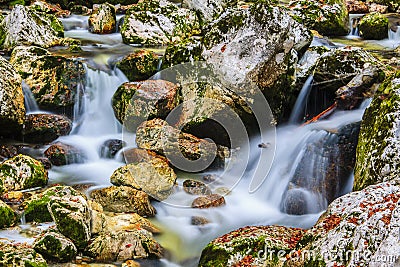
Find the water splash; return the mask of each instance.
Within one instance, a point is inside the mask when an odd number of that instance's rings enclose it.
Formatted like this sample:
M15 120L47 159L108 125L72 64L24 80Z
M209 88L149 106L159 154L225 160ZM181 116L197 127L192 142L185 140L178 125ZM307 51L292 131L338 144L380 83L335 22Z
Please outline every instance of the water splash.
M24 102L27 115L28 114L30 114L35 113L39 111L39 108L33 93L32 92L29 86L23 81L22 83L22 87L24 96Z
M306 101L308 98L311 91L313 80L313 75L310 75L307 79L303 86L297 99L294 107L292 111L291 115L289 119L289 123L292 124L296 123L302 120L302 116L304 116L305 109L307 101Z
M357 37L355 38L360 37L360 35L358 27L359 23L361 19L364 14L349 14L349 33L348 37L352 38Z

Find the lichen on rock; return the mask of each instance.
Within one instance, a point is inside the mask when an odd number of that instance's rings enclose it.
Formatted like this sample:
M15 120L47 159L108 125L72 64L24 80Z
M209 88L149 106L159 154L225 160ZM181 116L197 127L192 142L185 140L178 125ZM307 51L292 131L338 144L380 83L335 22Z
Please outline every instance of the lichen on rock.
M89 31L93 33L100 34L107 34L114 33L116 30L116 18L115 7L107 3L103 4L93 6L93 11L88 20L89 26Z
M46 258L53 261L60 262L68 262L74 260L77 253L77 249L71 240L70 240L61 234L54 230L48 230L43 233L38 237L35 240L32 246L34 250L41 254Z
M159 60L158 56L153 52L148 50L139 50L127 55L120 60L116 65L126 76L130 81L140 81L145 80L149 78L154 75L157 71Z
M17 216L13 209L1 200L0 201L0 229L8 227L14 225L17 221Z
M389 22L388 18L383 15L379 13L370 13L362 17L358 27L360 31L361 35L364 39L370 39L379 40L383 39L388 38L388 34Z
M22 267L48 267L47 263L42 256L29 246L25 244L14 245L5 243L0 241L0 266L11 267L17 266Z

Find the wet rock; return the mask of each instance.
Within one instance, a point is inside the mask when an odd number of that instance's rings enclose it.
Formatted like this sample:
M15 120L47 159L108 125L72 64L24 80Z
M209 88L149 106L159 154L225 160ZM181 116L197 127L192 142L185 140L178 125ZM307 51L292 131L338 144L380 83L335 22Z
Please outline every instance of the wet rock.
M34 266L35 267L46 267L48 266L46 262L43 258L41 254L38 253L33 249L29 246L25 244L13 245L2 242L0 242L0 266L11 266L30 267Z
M359 140L357 148L357 158L355 170L354 190L360 190L370 185L388 181L397 181L400 174L400 143L398 137L398 126L400 123L399 111L400 95L400 71L395 74L388 77L381 85L375 94L372 102L365 112L362 121Z
M163 247L155 241L150 233L145 230L136 230L134 231L121 231L113 233L108 233L102 234L91 240L90 245L87 247L86 252L100 262L108 262L123 261L131 259L160 259L163 255Z
M383 14L387 13L388 11L388 6L384 5L382 5L374 3L369 3L369 12L377 12Z
M110 178L111 184L118 185L130 186L136 189L142 190L154 198L161 201L167 199L172 192L177 177L173 169L163 160L158 158L154 158L148 161L144 161L137 163L131 163L116 170Z
M136 142L139 148L149 149L166 156L170 160L172 159L181 165L176 168L190 168L192 172L197 170L197 168L203 170L211 166L211 165L219 167L224 166L224 162L225 158L229 157L229 153L225 147L215 145L207 140L198 138L190 134L184 133L177 129L171 126L166 122L160 119L154 119L154 120L143 122L138 128L136 134ZM195 166L194 167L190 161L194 162Z
M178 87L176 84L162 80L145 80L147 81L125 83L118 88L113 97L112 102L115 116L124 126L129 131L135 132L138 125L148 119L159 117L163 118L167 116L169 112L173 110L178 103Z
M205 35L202 41L205 49L202 54L204 58L218 73L229 89L223 88L223 92L218 94L224 97L230 96L232 89L230 87L237 89L237 93L241 96L240 101L244 102L243 97L254 98L254 90L248 90L248 85L252 82L262 90L270 105L273 112L277 119L281 119L287 105L287 98L292 94L291 85L294 81L295 65L298 59L312 40L310 32L303 26L291 18L285 10L268 1L263 1L250 6L228 9L204 29ZM215 93L210 95L214 97Z
M138 50L126 56L119 61L116 65L126 76L130 81L140 81L148 79L156 73L158 69L159 58L154 52L147 50Z
M68 10L64 10L58 5L53 4L45 2L46 1L36 0L30 5L31 10L32 9L49 14L53 14L58 18L65 18L70 16L71 14L72 13Z
M3 30L0 46L4 49L9 50L19 45L35 45L43 47L50 47L55 45L60 41L58 37L63 37L63 29L62 25L54 15L37 11L33 8L26 7L21 5L16 5L0 24L0 26Z
M22 82L21 78L13 67L2 57L0 57L0 126L0 136L8 135L18 133L22 128L25 118L25 114L24 97L21 84Z
M126 262L121 265L124 267L139 267L141 266L140 263L137 262L133 260L127 260Z
M352 14L362 14L369 13L369 8L367 4L365 2L356 0L346 0L346 5L349 13Z
M75 245L78 249L82 249L86 247L90 238L91 234L90 229L90 212L88 204L85 198L80 195L76 196L68 195L62 196L51 196L48 205L48 209L54 221L59 232L68 238L72 240Z
M218 175L212 174L206 174L208 175L204 175L202 179L206 182L210 183L215 181L219 179L221 177L216 176Z
M200 38L192 37L182 40L181 42L168 45L164 54L162 61L162 67L163 69L171 67L180 64L204 60L201 54L202 54L203 48L199 39Z
M221 13L229 7L231 7L235 4L234 1L224 0L184 0L182 3L184 8L185 7L194 10L200 14L201 18L204 23L208 23L212 22L212 20L217 18Z
M48 204L52 196L59 197L75 197L79 196L81 197L85 197L83 194L75 190L71 187L67 186L55 186L51 187L40 193L32 195L30 198L26 199L22 205L24 209L25 220L28 222L35 222L39 223L44 222L49 222L54 221L48 209Z
M302 238L305 233L304 229L290 228L279 226L248 226L231 232L216 239L210 242L202 252L199 264L199 267L214 266L279 266L280 251L291 251L295 250L297 242Z
M299 243L303 248L298 255L303 255L302 251L313 251L313 258L301 257L295 257L287 263L287 266L309 266L309 264L314 264L311 266L361 266L365 265L374 266L379 266L383 263L379 261L382 256L388 257L395 255L390 262L394 263L400 249L398 242L396 241L399 237L399 232L396 226L399 222L398 214L400 210L399 204L400 194L400 189L397 185L389 183L381 183L358 192L354 192L341 197L332 202L325 213L320 217L318 221L303 237Z
M91 198L95 201L102 205L105 211L116 212L133 212L143 216L153 217L155 215L156 211L149 201L149 197L146 193L127 186L113 186L105 188L91 191Z
M168 161L166 157L159 155L153 151L144 149L137 148L134 148L126 150L123 152L124 158L126 163L135 163L146 162L150 162L154 159L157 158L164 161L168 164Z
M203 183L199 181L193 180L185 180L183 183L183 190L189 194L196 195L209 195L212 193L209 187Z
M89 27L89 31L93 33L100 34L108 34L116 32L116 18L115 7L110 4L106 3L105 4L95 5L93 7L93 11L88 20Z
M27 115L22 134L22 137L25 142L32 143L49 143L57 139L58 137L68 135L72 129L72 121L66 117L61 115L49 114L31 114Z
M102 144L100 153L102 157L107 158L114 158L115 156L126 144L124 141L117 139L111 139L106 141Z
M371 13L362 17L360 22L359 24L359 28L361 35L364 39L372 39L379 40L383 39L388 38L388 28L389 22L387 18L383 15L378 13Z
M309 1L299 0L290 3L290 8L294 18L309 28L318 31L320 34L329 36L348 35L348 13L345 0L331 0L315 1L317 0Z
M192 216L191 219L191 224L194 225L205 225L211 222L206 218L198 216Z
M53 230L42 233L38 238L36 238L32 246L34 250L41 254L44 257L49 260L57 262L68 262L74 260L77 253L77 249L71 240L70 240L61 234Z
M129 44L156 45L166 45L173 42L178 41L183 38L200 33L200 24L195 12L189 9L179 8L171 3L151 0L149 1L141 2L136 5L131 7L127 12L121 29L121 33L124 43Z
M60 56L56 56L44 49L37 47L16 47L11 55L10 62L20 74L26 83L31 89L40 108L56 111L65 111L66 108L72 109L78 94L82 94L82 90L86 80L85 73L85 69L82 63L76 60L70 59Z
M201 196L195 199L192 203L192 208L198 208L203 209L208 208L217 207L225 205L225 198L222 196L218 194L210 194L212 195L202 196Z
M52 165L52 164L48 158L44 157L37 157L36 160L40 161L43 165L46 170L47 170L51 169Z
M16 146L12 145L3 144L5 145L0 145L0 163L5 160L13 157L17 155L18 155L18 149Z
M377 4L381 5L386 6L388 7L388 11L395 12L399 12L400 10L400 3L398 1L394 0L367 0L367 3L372 4ZM370 12L372 12L371 9Z
M48 179L47 172L44 168L42 163L28 156L22 155L18 155L3 162L0 166L0 191L11 191L27 189L37 187L42 187L47 185Z
M12 206L16 205L20 205L24 200L24 193L20 191L11 191L3 194L0 198L7 204Z
M8 227L14 225L17 221L17 217L15 213L7 204L0 200L0 229Z
M44 154L50 161L53 165L57 166L61 166L76 163L82 163L83 161L83 156L81 151L74 147L60 142L57 142L53 144L44 152Z
M82 15L90 15L92 11L92 10L85 6L81 5L76 5L72 6L70 10L73 14Z
M285 193L284 197L282 198L281 209L288 214L297 215L302 215L307 214L310 209L309 207L308 209L308 204L306 194L303 190L295 188L294 189L290 189L286 192ZM325 207L320 207L318 208L322 210Z

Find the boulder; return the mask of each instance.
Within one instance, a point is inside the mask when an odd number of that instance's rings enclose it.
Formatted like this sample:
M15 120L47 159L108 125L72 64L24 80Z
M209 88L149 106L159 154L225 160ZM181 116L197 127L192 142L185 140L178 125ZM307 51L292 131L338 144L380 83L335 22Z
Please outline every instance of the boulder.
M40 0L36 0L31 2L30 8L40 12L43 12L49 14L53 14L58 18L65 18L70 16L71 14L72 13L68 10L63 10L59 5L48 3L44 1Z
M182 1L183 6L196 11L200 16L202 20L202 22L206 23L210 23L214 19L218 18L219 15L227 8L234 6L235 2L234 1L224 0L183 0L183 3Z
M48 179L47 172L44 167L42 163L28 156L22 155L21 154L14 157L3 162L0 166L0 191L12 191L19 190L28 189L36 187L42 187L47 185Z
M6 228L14 225L17 221L17 217L15 212L14 211L14 210L1 200L0 201L0 229Z
M86 253L95 258L96 261L101 262L106 262L125 261L131 259L158 259L163 257L164 251L160 244L157 243L150 233L145 230L135 230L133 231L120 231L112 233L107 233L101 234L92 240L86 250Z
M146 216L151 217L155 216L156 210L151 204L148 196L145 192L137 190L131 187L125 186L112 186L105 188L101 189L93 190L90 195L93 200L103 206L103 210L107 211L120 213L123 212L133 212L138 214L142 216Z
M22 128L23 124L25 120L25 114L26 112L24 104L24 97L22 89L22 82L21 78L13 67L4 58L0 56L0 126L0 136L14 134L19 132Z
M18 155L18 147L14 145L2 144L0 146L0 163L3 162L3 161Z
M84 159L82 152L78 149L70 145L59 142L53 143L50 147L45 150L44 155L50 160L51 164L55 165L56 166L60 166L77 163L83 163Z
M142 190L154 198L161 201L167 199L172 192L177 177L174 171L164 160L157 158L153 158L152 160L135 163L131 163L116 170L110 178L111 183L118 186L119 185L130 186L136 189Z
M222 195L216 194L209 194L211 195L197 197L192 203L191 207L194 208L205 209L209 208L222 206L225 205L225 199Z
M93 33L100 34L108 34L116 32L116 18L115 7L110 4L106 3L105 4L95 5L93 7L93 11L88 20L89 27L89 31Z
M296 245L299 240L303 238L305 231L301 229L278 226L248 226L231 232L215 239L208 244L203 250L200 258L199 267L224 266L284 266L279 264L279 257L282 257L281 253L292 251L296 249Z
M128 82L121 85L115 93L112 99L112 103L115 116L124 126L128 131L135 132L138 125L147 120L159 117L164 118L175 108L178 103L178 87L176 84L162 80L147 80L140 82Z
M389 11L394 12L399 12L400 10L400 3L396 0L367 0L367 3L370 4L377 4L381 5L386 6L389 8Z
M65 108L72 109L77 97L81 95L86 80L85 69L82 63L76 60L54 55L44 49L37 47L20 47L14 49L10 58L10 62L20 74L26 83L31 89L40 108L56 111L61 111L65 112Z
M41 254L38 253L27 244L21 244L16 245L8 244L4 242L0 242L0 265L5 266L34 267L48 267L47 263L44 259Z
M183 183L183 188L186 193L193 195L209 195L212 193L210 188L205 184L203 182L195 180L185 180Z
M32 245L33 249L47 259L52 261L59 262L69 262L75 259L77 253L77 249L71 240L70 240L61 234L53 230L48 230L43 233L38 237L37 237Z
M61 136L68 135L72 129L72 121L66 117L62 115L48 114L28 114L26 118L23 131L22 132L22 138L25 142L38 144L43 143L43 144L52 142Z
M200 24L195 12L189 9L179 8L174 4L164 1L150 0L141 2L131 7L126 13L123 25L121 27L121 33L124 43L129 44L151 45L155 46L162 45L166 45L182 39L183 38L200 33Z
M383 82L375 94L372 102L365 112L363 117L357 149L357 158L355 170L354 190L360 190L370 185L388 181L394 181L399 182L400 168L400 142L398 138L398 125L400 125L399 107L400 101L400 72L390 76Z
M292 1L289 7L292 13L293 18L294 18L309 28L318 31L321 35L334 36L347 35L349 31L348 24L348 13L345 0L321 0L323 1L314 0L310 1L300 0Z
M127 144L123 141L118 139L111 139L106 141L102 144L100 153L101 157L108 158L112 158Z
M388 34L389 22L388 18L383 15L379 13L369 13L371 14L367 14L361 18L359 25L359 30L361 34L361 36L365 39L370 39L379 40L383 39L388 38Z
M22 45L35 45L43 47L50 47L58 44L60 41L59 37L63 37L63 28L61 22L53 15L44 13L37 11L33 8L26 7L21 5L16 5L0 24L1 31L0 43L0 47L7 50L12 50L15 46Z
M367 4L365 2L356 0L346 0L346 4L349 14L362 14L369 13L369 8Z
M168 162L167 158L158 154L153 151L144 149L136 148L133 148L123 151L124 158L126 163L128 164L132 163L149 162L156 158L165 161L168 165Z
M171 67L180 64L204 60L202 56L203 47L199 39L195 37L189 37L191 38L186 38L179 42L168 45L162 59L162 67L163 69Z
M127 55L117 62L116 66L121 70L130 81L139 81L146 80L152 76L157 72L159 63L159 59L157 55L153 52L148 50L139 50Z

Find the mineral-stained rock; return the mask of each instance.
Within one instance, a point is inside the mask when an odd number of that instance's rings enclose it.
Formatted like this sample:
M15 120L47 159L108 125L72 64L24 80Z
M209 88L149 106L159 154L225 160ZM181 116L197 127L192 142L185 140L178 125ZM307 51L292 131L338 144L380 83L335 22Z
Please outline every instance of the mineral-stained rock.
M93 11L89 18L88 22L89 24L89 31L93 33L100 34L107 34L114 33L116 30L116 20L115 7L107 3L103 4L93 6Z
M208 208L217 207L225 205L225 198L222 196L218 194L210 194L212 195L202 196L201 196L195 199L192 203L192 208L196 208L203 209Z
M15 224L17 220L17 217L15 213L7 204L0 200L0 229L5 228L11 226Z
M158 56L154 52L147 50L138 50L126 56L119 61L116 66L123 72L130 81L140 81L145 80L149 78L154 75L157 71L159 60Z
M71 240L70 240L61 234L53 230L42 233L38 238L36 238L32 246L34 250L41 254L47 259L58 262L68 262L74 260L77 253L77 249Z
M44 152L45 155L50 161L53 165L57 166L61 166L74 163L82 163L84 158L81 151L74 147L60 142L57 142L53 144Z
M25 244L13 245L2 242L0 242L0 265L7 267L15 266L24 267L46 267L48 266L46 262L43 258L41 254L38 253L33 249L29 246Z

